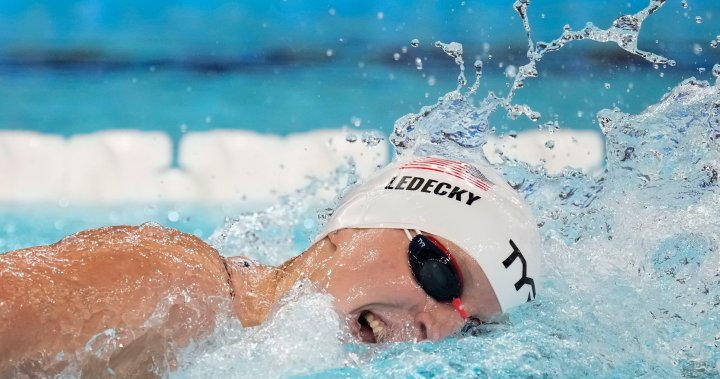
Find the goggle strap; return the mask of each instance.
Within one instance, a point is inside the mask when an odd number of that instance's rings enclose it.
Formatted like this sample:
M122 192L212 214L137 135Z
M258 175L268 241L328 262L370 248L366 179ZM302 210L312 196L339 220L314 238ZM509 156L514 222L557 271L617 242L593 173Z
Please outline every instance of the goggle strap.
M452 304L455 309L464 320L468 320L469 316L466 310L465 309L464 305L460 298L456 298L452 300Z
M403 229L409 241L412 241L413 237L408 229ZM417 235L421 235L422 233L420 230L416 229L414 229L414 231L416 234Z

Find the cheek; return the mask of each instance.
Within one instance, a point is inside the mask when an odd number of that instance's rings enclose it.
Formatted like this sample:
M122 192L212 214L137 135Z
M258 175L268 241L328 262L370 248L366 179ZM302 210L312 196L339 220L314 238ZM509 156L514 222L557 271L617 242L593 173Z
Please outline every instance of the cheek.
M371 304L379 303L405 306L409 302L421 301L425 298L424 293L415 282L410 270L407 253L397 250L380 250L372 247L360 253L359 248L353 251L348 251L341 261L328 274L328 285L325 290L335 297L338 310L347 313Z
M417 286L409 271L401 273L393 272L385 269L374 272L367 272L360 275L356 275L339 278L331 287L330 293L334 296L339 310L348 313L371 304L380 304L404 307L408 307L418 302L424 302L425 298L424 292Z

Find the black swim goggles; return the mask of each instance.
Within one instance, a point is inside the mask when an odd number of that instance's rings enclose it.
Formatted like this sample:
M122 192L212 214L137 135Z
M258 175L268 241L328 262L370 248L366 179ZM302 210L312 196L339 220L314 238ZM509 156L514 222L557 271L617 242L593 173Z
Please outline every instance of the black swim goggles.
M427 294L438 302L452 304L461 317L466 320L470 319L460 298L463 290L463 280L462 273L456 261L447 249L433 237L421 234L419 230L414 230L417 234L413 237L408 229L404 229L405 233L409 240L409 259L410 267L416 281Z

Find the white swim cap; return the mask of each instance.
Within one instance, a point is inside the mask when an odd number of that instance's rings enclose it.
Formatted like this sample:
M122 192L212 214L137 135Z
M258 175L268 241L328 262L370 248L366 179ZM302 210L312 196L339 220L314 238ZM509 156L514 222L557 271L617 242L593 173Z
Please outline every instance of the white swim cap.
M334 231L345 228L381 228L416 229L443 237L459 246L476 260L487 277L503 311L531 300L535 297L540 268L539 259L540 243L536 223L522 197L498 174L492 168L436 157L424 157L402 162L394 162L373 175L346 195L328 221L321 238Z

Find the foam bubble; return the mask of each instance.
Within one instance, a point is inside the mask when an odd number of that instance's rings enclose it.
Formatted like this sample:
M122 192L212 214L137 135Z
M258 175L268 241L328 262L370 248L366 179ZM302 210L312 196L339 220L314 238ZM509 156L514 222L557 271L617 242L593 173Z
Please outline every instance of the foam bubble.
M335 367L342 367L346 360L346 353L343 342L350 338L348 329L344 328L338 316L332 309L332 298L314 290L309 283L304 281L297 284L283 299L266 322L257 327L245 328L231 320L218 328L214 334L199 346L188 349L181 360L186 364L177 372L171 373L171 377L180 378L213 377L235 378L282 377L305 374Z

